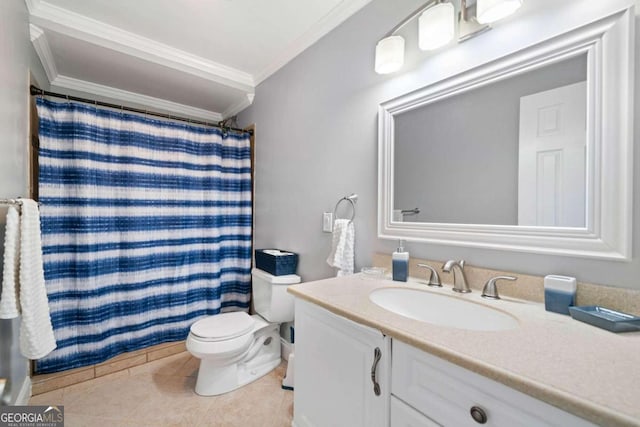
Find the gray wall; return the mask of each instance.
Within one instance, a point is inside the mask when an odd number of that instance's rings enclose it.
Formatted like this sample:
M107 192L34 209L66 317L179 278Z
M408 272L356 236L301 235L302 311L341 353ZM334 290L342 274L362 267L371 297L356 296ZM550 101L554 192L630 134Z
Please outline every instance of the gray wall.
M9 197L28 196L28 147L29 101L28 88L30 70L42 87L47 88L47 79L30 41L28 19L25 2L20 0L5 0L0 3L0 80L2 87L0 91L0 145L1 149L0 164L0 198ZM0 320L0 378L10 377L12 386L12 399L14 401L28 373L28 361L20 355L18 341L19 319L14 320ZM0 206L0 242L4 242L4 230L6 209ZM2 259L3 245L0 245L0 260Z
M356 222L356 269L370 264L373 252L392 253L397 242L378 239L376 223L377 207L377 107L380 103L432 82L438 75L453 67L461 54L476 53L480 61L485 53L483 46L509 45L513 40L501 39L499 26L482 36L439 53L440 61L430 61L427 55L415 56L415 38L407 38L407 59L403 70L391 76L376 75L373 70L374 45L391 28L424 2L416 0L398 2L375 0L308 49L257 87L254 104L240 115L241 124L256 123L256 227L255 238L257 247L277 247L300 252L299 274L306 281L332 276L334 271L325 262L331 242L330 235L321 232L321 212L332 211L337 199L354 191L359 194ZM554 274L572 275L583 281L640 289L640 173L636 166L634 178L635 187L633 245L634 256L631 262L615 262L416 243L405 244L411 256L438 260L465 259L473 265L539 275ZM544 25L551 26L584 17L583 10L575 14L575 6L604 7L608 5L584 1L566 2L526 2L522 9L540 7L553 8L553 13ZM501 27L532 25L523 12ZM640 74L636 71L635 93L636 105L640 104ZM635 141L640 135L640 120L635 121ZM635 150L635 164L640 164L640 150ZM640 45L640 31L636 31L636 46ZM638 63L640 55L636 54L636 70L640 70ZM488 158L487 165L495 167Z
M399 209L421 208L420 214L408 217L406 221L425 222L513 225L518 224L518 181L520 98L529 95L586 80L586 54L576 57L454 96L399 115L395 116L394 185L394 208Z

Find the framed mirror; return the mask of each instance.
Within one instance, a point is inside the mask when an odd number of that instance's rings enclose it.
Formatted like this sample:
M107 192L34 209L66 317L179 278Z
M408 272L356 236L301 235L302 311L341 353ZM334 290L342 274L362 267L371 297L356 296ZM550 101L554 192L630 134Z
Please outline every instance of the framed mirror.
M633 13L628 9L516 53L381 104L379 108L379 190L378 233L380 238L401 239L455 245L609 259L629 259L631 254L632 136L632 92L633 62L632 39Z

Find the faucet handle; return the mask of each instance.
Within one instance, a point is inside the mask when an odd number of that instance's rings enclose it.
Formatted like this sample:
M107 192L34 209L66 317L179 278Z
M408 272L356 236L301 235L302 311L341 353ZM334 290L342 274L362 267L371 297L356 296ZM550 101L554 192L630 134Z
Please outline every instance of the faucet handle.
M418 267L427 269L430 272L426 283L428 286L437 287L442 287L439 276L437 272L434 268L429 265L425 264L418 264Z
M497 276L492 278L487 281L485 285L481 296L484 298L494 299L496 300L501 299L498 293L498 289L496 283L499 280L503 280L516 281L518 278L511 276Z

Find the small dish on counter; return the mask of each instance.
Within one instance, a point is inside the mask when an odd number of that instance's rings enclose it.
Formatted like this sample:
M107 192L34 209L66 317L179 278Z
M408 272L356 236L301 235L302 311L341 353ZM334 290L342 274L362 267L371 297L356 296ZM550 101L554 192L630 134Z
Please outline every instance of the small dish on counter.
M572 318L612 332L627 332L640 331L640 318L629 314L609 309L599 306L573 306L568 308Z
M383 279L385 278L386 268L378 267L363 267L361 270L362 276L363 278L368 279Z

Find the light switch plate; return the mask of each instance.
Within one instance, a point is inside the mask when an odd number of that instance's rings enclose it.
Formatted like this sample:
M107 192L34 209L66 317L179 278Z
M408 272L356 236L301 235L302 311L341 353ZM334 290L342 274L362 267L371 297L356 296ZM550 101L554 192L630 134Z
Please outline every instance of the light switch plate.
M323 215L323 232L331 233L333 230L333 213L331 212L324 212Z

